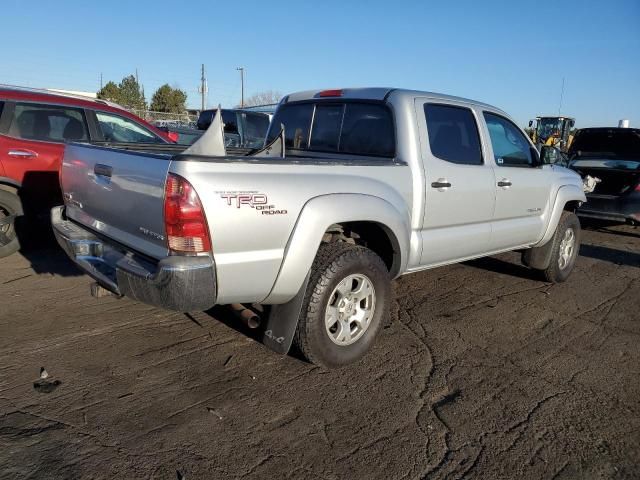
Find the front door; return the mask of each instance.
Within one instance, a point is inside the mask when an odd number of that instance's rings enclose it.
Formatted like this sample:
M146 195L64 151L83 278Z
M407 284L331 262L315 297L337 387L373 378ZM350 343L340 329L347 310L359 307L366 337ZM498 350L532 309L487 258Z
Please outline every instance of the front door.
M490 240L495 191L493 187L495 182L493 168L486 163L479 135L477 113L464 103L439 103L425 98L416 100L416 109L426 182L425 208L421 233L423 247L420 266L434 266L480 255L487 252Z
M514 248L532 244L542 237L545 224L546 213L551 206L550 194L552 189L553 173L551 169L538 166L537 153L523 132L507 118L493 113L483 112L492 152L491 158L495 172L495 196L496 200L491 239L491 250L495 251Z

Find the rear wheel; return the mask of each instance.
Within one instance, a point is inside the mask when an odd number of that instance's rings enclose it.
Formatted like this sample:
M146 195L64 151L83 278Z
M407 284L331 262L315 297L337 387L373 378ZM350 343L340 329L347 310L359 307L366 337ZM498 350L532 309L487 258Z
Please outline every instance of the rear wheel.
M574 267L580 246L581 229L579 220L575 214L570 212L565 212L562 216L552 240L551 260L549 265L546 269L541 270L546 280L550 282L557 283L564 282L569 276Z
M0 190L0 259L12 254L19 250L20 244L16 233L15 220L18 216L22 214L22 207L21 202L18 196L10 192Z
M297 349L312 363L328 368L338 368L357 361L370 349L388 311L391 292L389 274L384 263L377 254L366 248L345 243L338 242L321 245L313 265L305 299L294 339Z

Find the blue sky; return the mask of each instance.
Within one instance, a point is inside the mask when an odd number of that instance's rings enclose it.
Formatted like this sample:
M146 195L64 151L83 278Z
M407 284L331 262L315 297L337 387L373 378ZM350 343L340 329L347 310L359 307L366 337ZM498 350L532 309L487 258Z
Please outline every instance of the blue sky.
M558 113L563 76L566 80L561 113L576 116L578 126L617 125L618 118L630 119L632 126L640 127L640 0L483 1L316 1L172 1L2 0L0 83L96 91L101 79L118 81L137 69L148 98L156 87L167 82L186 91L192 107L201 103L197 92L201 62L206 64L209 86L208 105L232 106L240 101L240 81L236 66L246 67L246 95L270 88L285 93L303 89L358 86L383 86L404 87L469 97L499 106L511 114L522 125L537 115Z

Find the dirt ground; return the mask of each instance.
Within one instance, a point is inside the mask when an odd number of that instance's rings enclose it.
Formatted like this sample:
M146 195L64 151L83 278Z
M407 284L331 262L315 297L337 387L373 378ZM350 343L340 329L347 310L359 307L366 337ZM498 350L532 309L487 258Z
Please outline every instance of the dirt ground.
M89 278L80 274L54 245L42 246L0 261L0 477L11 479L43 478L176 479L363 479L466 478L509 479L640 478L640 229L613 227L585 232L576 271L566 284L544 284L519 263L517 254L507 254L408 276L395 283L397 302L391 324L384 329L373 351L357 365L338 371L325 371L291 357L281 357L214 318L216 313L175 314L123 299L89 297ZM41 366L50 374L46 381L38 383Z

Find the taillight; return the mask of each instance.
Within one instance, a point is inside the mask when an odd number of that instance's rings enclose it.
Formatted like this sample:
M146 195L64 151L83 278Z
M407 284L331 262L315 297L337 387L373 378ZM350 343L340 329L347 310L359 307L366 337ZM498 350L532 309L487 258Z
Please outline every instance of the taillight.
M164 211L165 227L169 249L175 252L181 252L196 253L207 252L211 250L211 242L202 204L193 186L183 178L177 175L169 174L165 187Z

